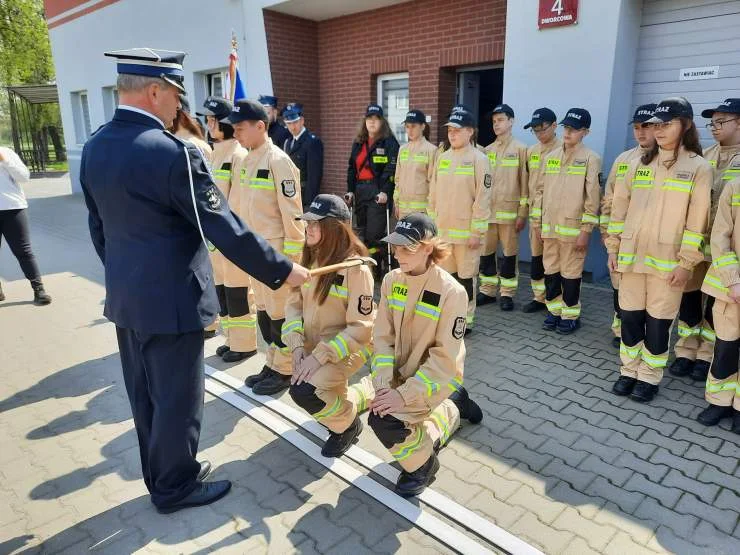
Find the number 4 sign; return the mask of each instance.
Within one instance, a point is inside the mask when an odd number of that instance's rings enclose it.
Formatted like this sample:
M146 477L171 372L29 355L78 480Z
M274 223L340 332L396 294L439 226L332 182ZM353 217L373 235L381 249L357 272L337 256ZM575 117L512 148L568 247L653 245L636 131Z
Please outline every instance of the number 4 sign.
M540 29L570 25L577 23L578 11L578 0L539 0L538 28Z

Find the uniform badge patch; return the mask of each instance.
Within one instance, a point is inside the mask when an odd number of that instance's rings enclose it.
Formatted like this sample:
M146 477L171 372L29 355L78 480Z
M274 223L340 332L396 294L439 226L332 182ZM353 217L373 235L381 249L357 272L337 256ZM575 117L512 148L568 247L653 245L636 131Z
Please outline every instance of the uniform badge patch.
M208 205L211 210L218 210L221 206L221 198L215 186L211 186L206 192L206 198Z
M682 180L690 181L693 177L693 173L692 172L684 171L679 171L677 172L676 173L676 178Z
M368 316L372 311L373 305L372 300L372 296L368 295L360 295L358 302L358 312L363 315Z
M283 193L285 197L291 198L296 195L296 187L295 180L283 180L281 184Z
M466 327L466 321L464 317L457 317L454 322L452 330L452 336L456 339L461 339L464 335Z
M491 174L486 174L484 178L484 185L486 188L490 188L492 184L492 178Z

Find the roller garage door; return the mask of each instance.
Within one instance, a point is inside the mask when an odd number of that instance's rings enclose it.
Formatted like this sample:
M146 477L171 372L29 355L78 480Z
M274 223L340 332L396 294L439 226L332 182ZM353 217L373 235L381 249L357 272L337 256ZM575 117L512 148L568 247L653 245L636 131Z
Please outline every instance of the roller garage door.
M707 147L712 141L711 134L703 127L707 121L699 116L703 109L717 106L724 98L740 96L740 0L644 0L633 92L633 105L659 101L666 96L677 95L685 96L693 105L703 144Z

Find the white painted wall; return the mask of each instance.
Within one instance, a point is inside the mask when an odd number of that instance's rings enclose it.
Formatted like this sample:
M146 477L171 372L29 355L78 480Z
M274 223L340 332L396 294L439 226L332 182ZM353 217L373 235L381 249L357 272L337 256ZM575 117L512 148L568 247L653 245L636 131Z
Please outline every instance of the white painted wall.
M116 79L116 64L114 59L103 56L104 51L144 46L188 52L184 62L186 87L193 105L203 98L203 88L195 80L194 73L215 71L227 66L232 30L239 40L240 72L249 97L273 92L262 12L262 8L278 3L273 0L184 0L175 3L163 0L122 0L116 3L49 30L56 71L64 133L70 161L70 171L74 191L79 191L79 159L82 147L76 143L70 93L87 89L93 131L105 122L103 87L114 86Z

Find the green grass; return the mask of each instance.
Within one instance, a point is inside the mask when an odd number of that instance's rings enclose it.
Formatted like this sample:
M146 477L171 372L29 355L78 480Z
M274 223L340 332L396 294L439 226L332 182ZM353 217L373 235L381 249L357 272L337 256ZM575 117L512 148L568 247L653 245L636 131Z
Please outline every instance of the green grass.
M65 172L69 171L68 161L64 161L60 162L50 162L46 164L46 171L56 171Z

